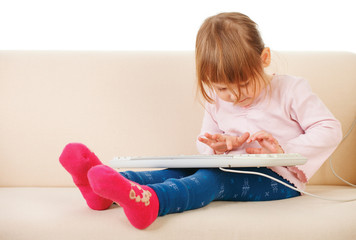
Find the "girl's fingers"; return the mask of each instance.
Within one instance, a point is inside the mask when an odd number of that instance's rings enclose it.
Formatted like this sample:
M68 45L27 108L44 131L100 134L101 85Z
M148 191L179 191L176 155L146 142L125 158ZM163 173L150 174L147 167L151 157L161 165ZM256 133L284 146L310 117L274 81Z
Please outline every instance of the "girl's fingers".
M246 148L246 152L249 154L259 154L263 153L263 152L262 148Z
M215 150L215 151L222 152L226 152L227 150L227 146L225 142L215 142L217 143L212 143L211 146L211 148Z
M246 133L245 133L239 137L238 136L237 141L241 144L245 142L249 139L250 135L247 131Z
M228 138L224 135L222 134L214 134L213 137L214 140L220 142L224 141Z
M212 138L213 136L211 134L207 133L205 133L204 136L209 139L214 139Z
M220 134L214 134L214 135L207 133L204 134L204 136L198 137L198 140L203 143L207 145L216 151L221 152L231 151L232 150L240 146L244 143L249 139L250 135L248 132L247 132L242 135L238 137Z
M207 145L211 148L215 150L215 151L224 152L226 151L226 146L227 146L225 142L218 142L214 140L206 139L208 138L198 137L198 140L203 143Z
M228 151L232 150L233 146L232 140L231 139L227 139L226 142L226 146Z
M255 135L253 139L258 141L259 140L263 140L268 138L269 136L270 135L265 132L259 132L259 133Z
M280 146L277 140L270 134L264 131L259 131L251 136L247 141L247 143L249 143L253 141L258 141L259 145L260 143L261 148L248 148L247 147L246 152L253 154L266 153L284 153L284 151Z
M218 141L220 140L218 139L221 139L223 135L219 134L214 134L214 135L207 133L205 133L204 136L209 139L211 140Z
M218 134L214 134L213 136L212 134L212 139L216 141L218 141L219 135Z
M256 140L256 136L257 136L263 132L264 131L259 131L259 132L252 134L247 141L247 143L251 143L251 142Z
M217 142L216 139L216 137L213 137L217 134L213 135L209 134L210 133L206 133L204 134L205 140L206 140L210 142L211 143Z
M198 140L201 142L210 146L212 143L212 141L206 138L200 137L198 137Z
M261 146L263 149L267 149L268 152L275 152L276 150L276 148L275 144L271 144L270 142L266 142L262 141L260 142L259 142Z
M206 133L205 132L204 137L198 137L198 140L203 143L207 145L216 151L221 152L225 152L227 149L227 141L226 143L225 139L226 138L222 139L223 135L219 134L216 134L212 135L208 133ZM232 150L232 147L231 148Z
M264 131L259 131L261 132L258 132L252 135L247 141L247 143L249 143L253 141L260 141L258 142L265 140L266 140L272 143L276 143L277 142L275 138L270 134Z

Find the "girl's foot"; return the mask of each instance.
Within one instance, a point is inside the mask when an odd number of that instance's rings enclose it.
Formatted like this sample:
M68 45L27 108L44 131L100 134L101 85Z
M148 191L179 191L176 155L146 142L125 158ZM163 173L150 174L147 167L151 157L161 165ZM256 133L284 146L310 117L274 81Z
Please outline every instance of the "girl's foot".
M59 159L60 162L65 169L70 173L72 177L74 182L81 192L86 201L88 206L92 209L97 210L103 210L111 207L112 201L101 197L94 193L89 183L87 176L88 171L94 166L103 164L100 161L85 145L78 143L69 143L64 149Z
M159 200L154 190L147 186L138 184L130 181L108 166L100 165L101 166L96 166L90 169L88 173L88 178L93 191L102 197L110 199L119 204L124 210L127 217L133 226L139 229L143 229L149 226L157 218L159 209Z

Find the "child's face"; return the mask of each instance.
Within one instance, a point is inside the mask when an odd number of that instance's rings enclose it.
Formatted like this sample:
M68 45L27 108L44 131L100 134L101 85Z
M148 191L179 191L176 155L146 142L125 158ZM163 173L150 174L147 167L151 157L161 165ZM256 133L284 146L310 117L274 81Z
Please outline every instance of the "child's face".
M247 107L252 104L254 100L260 93L260 89L258 88L255 90L253 86L247 82L247 84L243 86L240 86L240 99L237 103L236 101L236 97L230 89L237 92L237 87L232 85L231 85L229 89L228 85L220 83L213 83L213 87L218 97L225 101L230 102L232 102L241 107Z

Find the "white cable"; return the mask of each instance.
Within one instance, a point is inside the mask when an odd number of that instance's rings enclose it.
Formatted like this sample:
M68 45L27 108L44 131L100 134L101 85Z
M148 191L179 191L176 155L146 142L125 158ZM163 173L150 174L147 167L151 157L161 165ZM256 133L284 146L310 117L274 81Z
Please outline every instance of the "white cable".
M330 157L329 159L330 167L334 175L342 181L347 184L353 187L356 187L356 185L349 182L339 176L335 171L332 164L332 158ZM343 138L340 144L345 140L352 131L355 126L356 122L356 117L353 123L348 131Z
M226 172L236 173L245 174L249 174L262 176L273 180L290 188L301 193L317 198L325 200L334 201L345 202L356 201L356 198L352 199L337 199L324 197L312 194L296 188L286 183L268 175L262 173L250 171L245 171L237 170L227 169L220 167L219 169Z

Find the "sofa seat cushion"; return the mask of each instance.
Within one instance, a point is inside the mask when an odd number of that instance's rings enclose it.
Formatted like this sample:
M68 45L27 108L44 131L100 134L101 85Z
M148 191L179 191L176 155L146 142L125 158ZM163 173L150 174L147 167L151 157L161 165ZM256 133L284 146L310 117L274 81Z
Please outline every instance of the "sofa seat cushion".
M110 209L103 211L90 210L76 188L0 188L0 239L4 240L29 239L87 239L146 239L258 239L356 239L356 201L350 202L339 202L327 201L307 196L284 200L265 202L214 202L203 208L186 212L159 217L151 226L144 230L138 230L131 226L125 216L122 208L114 204ZM350 187L342 186L308 185L307 191L324 196L336 198L356 198L356 190Z

